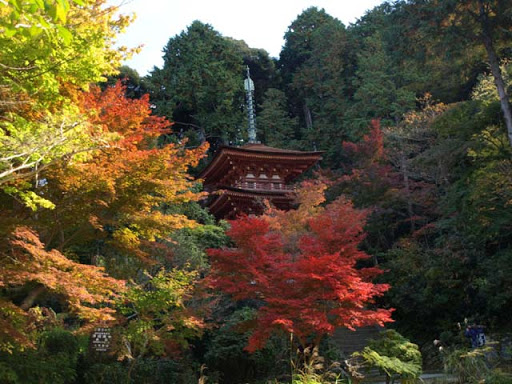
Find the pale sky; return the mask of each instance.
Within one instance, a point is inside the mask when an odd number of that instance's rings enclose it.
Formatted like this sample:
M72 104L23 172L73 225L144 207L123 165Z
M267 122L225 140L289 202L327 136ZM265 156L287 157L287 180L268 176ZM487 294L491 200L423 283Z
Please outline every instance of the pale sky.
M263 48L273 57L278 57L284 41L283 37L288 27L302 11L312 6L325 9L328 14L340 20L346 25L352 23L365 14L366 11L383 2L383 0L255 0L251 1L237 0L107 0L110 5L121 5L120 12L124 14L136 13L137 17L134 23L130 25L125 33L119 36L118 43L130 47L143 44L142 51L124 64L136 69L142 77L155 66L159 67L163 66L162 51L170 38L182 32L195 20L209 24L222 35L244 41L252 48Z

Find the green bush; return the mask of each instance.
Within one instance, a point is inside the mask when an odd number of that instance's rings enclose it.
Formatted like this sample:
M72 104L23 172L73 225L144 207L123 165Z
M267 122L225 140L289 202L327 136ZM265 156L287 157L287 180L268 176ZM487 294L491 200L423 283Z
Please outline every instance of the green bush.
M459 383L478 384L476 383L508 384L512 383L512 377L498 370L492 368L492 360L488 357L493 355L493 348L489 347L470 349L456 349L446 354L444 358L445 368L447 371L456 375Z
M83 376L82 383L87 384L167 384L171 383L176 384L196 384L199 368L187 361L178 361L162 359L141 359L134 362L125 361L121 362L98 363L88 366L86 371Z
M364 348L362 352L357 352L353 355L360 357L364 360L366 366L370 368L377 368L386 375L386 382L390 382L395 375L400 377L402 383L411 382L415 382L420 376L422 372L422 358L418 346L414 344L394 330L386 330L380 334L379 338L370 342L368 346Z
M39 342L36 349L28 349L23 351L17 350L11 354L4 352L0 353L0 382L7 384L61 384L74 383L77 376L76 369L79 351L79 344L77 338L70 332L58 328L49 331L43 332L40 337Z
M485 376L485 384L508 384L512 383L512 375L508 373L503 372L499 369L495 369Z
M254 319L255 311L248 307L243 307L226 316L221 327L208 333L204 340L205 351L204 356L204 361L208 369L207 374L212 382L227 383L231 384L251 382L264 379L271 376L278 377L289 373L289 345L286 337L274 336L270 339L264 349L251 354L244 350L247 345L251 327L251 323Z

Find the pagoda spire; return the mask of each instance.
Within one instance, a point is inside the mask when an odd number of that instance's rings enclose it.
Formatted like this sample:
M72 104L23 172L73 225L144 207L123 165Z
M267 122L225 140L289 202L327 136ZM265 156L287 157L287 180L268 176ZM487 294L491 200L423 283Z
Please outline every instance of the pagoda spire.
M244 86L246 93L247 102L248 120L248 131L249 143L257 143L256 136L256 126L254 104L253 100L254 88L254 84L250 76L249 65L246 69L247 73L247 77L244 82Z

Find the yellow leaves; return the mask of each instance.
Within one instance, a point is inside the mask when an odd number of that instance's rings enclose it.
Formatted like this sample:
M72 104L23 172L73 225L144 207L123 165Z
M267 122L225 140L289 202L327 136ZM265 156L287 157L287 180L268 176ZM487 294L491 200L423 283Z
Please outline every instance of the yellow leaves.
M48 200L38 195L32 191L17 191L18 196L21 198L25 205L34 211L39 207L50 209L55 209L55 204Z
M423 96L418 98L417 101L421 107L420 111L413 110L407 113L403 117L403 121L402 125L396 128L401 134L405 134L407 132L400 132L400 129L405 130L408 132L413 131L417 131L421 129L425 129L434 119L442 114L448 107L444 103L436 102L432 99L432 95L427 92Z
M103 226L102 226L99 218L95 215L91 215L88 221L91 226L95 229L103 232Z
M176 214L171 215L165 214L158 210L155 210L146 214L142 213L137 213L129 217L133 223L131 227L136 228L138 235L150 241L156 241L157 237L163 238L167 237L166 234L178 229L187 228L193 228L198 224L194 221L189 219L184 215Z
M298 208L294 210L284 211L270 208L268 213L265 217L272 229L280 232L287 237L299 235L305 231L307 226L308 220L324 209L320 205L325 202L324 191L328 188L327 184L319 180L309 180L302 183L296 191L296 201Z
M113 237L114 242L122 249L131 250L136 250L140 245L140 241L138 235L132 230L128 228L123 228L114 232Z
M188 317L186 317L183 321L183 325L188 328L202 329L206 326L203 320L199 318L192 316Z

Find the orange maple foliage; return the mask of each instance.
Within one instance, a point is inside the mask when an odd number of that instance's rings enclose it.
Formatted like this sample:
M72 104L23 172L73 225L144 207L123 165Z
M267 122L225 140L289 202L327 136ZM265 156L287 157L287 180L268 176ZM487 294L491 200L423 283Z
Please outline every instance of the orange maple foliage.
M0 300L0 348L7 349L15 345L30 345L35 321L31 313L49 297L60 302L59 311L70 313L81 319L79 326L112 320L114 311L110 306L115 295L124 289L123 282L107 276L101 268L76 262L80 260L95 264L101 255L108 267L108 257L113 256L127 264L128 273L141 266L135 260L150 264L165 245L159 239L167 239L175 229L197 225L180 212L179 205L200 199L202 194L194 191L195 181L188 174L189 167L195 166L205 152L206 147L188 150L181 144L157 146L158 135L169 131L170 123L163 118L152 116L148 96L133 101L125 97L123 86L119 83L102 91L95 86L87 93L73 95L81 104L91 126L91 135L102 132L97 138L101 144L98 150L83 155L77 163L64 164L44 173L45 184L38 187L38 193L56 204L55 210L40 210L35 214L24 218L27 227L18 226L9 237L9 241L0 246L0 286L3 290ZM8 233L16 226L11 224L4 232ZM116 276L126 276L121 267Z
M29 288L27 298L18 305L7 299L0 299L0 349L4 348L11 340L24 345L30 344L30 338L26 331L30 329L30 320L27 311L36 297L44 293L50 294L60 300L68 312L75 315L87 323L91 324L116 320L113 315L115 310L109 307L113 302L114 298L125 289L124 281L108 277L102 268L94 266L77 263L69 259L56 250L47 251L35 232L26 227L17 227L2 248L0 254L0 286L8 292L18 288Z
M177 211L170 213L161 211L163 206L173 206L200 199L204 194L194 191L195 180L188 174L189 168L196 166L200 158L205 154L206 146L193 149L185 149L183 144L158 145L157 136L169 131L170 123L164 118L152 116L148 95L138 99L129 99L124 96L125 87L119 83L102 91L96 86L82 97L83 110L88 112L92 125L103 127L103 136L110 137L110 141L86 161L53 171L49 178L47 188L55 197L57 208L50 213L52 222L57 225L49 235L49 242L53 245L70 244L79 232L81 239L103 237L121 252L135 256L145 262L151 262L151 247L157 247L158 238L167 238L173 230L196 225L196 223ZM58 238L64 239L56 243Z
M303 195L317 196L314 203L295 211L275 212L257 217L242 217L231 222L231 229L227 232L237 247L229 249L212 249L208 251L212 265L212 272L208 280L209 285L231 295L236 300L254 299L262 303L257 312L257 324L245 349L252 352L263 347L274 330L283 329L294 334L304 347L307 343L318 344L322 337L333 332L336 327L353 328L377 324L381 325L391 321L391 310L374 308L374 300L390 288L387 284L375 284L370 280L382 272L377 268L356 268L356 263L370 257L358 249L358 245L364 236L362 229L365 221L366 212L354 209L350 202L341 198L323 208L316 205L321 202L319 185L306 185L309 190ZM296 224L298 210L305 215L301 220L302 225Z
M301 188L296 191L295 196L295 201L298 205L297 209L286 211L280 210L269 206L266 213L267 220L273 230L281 231L284 235L289 236L295 234L299 234L305 230L309 218L322 210L321 204L325 202L325 198L324 193L328 186L325 181L315 180L308 180L301 183Z

